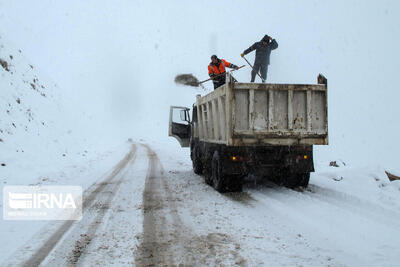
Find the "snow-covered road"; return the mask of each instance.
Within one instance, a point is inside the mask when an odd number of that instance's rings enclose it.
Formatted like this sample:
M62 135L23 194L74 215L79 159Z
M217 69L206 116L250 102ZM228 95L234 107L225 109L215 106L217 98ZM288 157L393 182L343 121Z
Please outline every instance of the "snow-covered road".
M258 266L397 266L400 259L400 193L398 185L387 183L378 171L345 169L340 171L328 171L312 174L309 189L294 191L249 177L243 192L220 194L204 183L203 178L193 173L187 151L177 151L159 144L145 144L135 143L117 165L84 192L84 216L80 222L50 222L30 240L13 254L4 264L57 266L66 265L121 265L154 266L163 265L208 266L225 265Z

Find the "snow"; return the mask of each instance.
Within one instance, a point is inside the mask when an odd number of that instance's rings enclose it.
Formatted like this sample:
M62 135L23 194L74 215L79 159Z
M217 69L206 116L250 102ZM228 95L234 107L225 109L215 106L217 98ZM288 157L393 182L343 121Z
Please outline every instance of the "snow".
M136 159L120 173L121 185L109 205L112 209L106 211L86 252L77 262L82 265L95 264L129 265L139 258L143 237L143 194L151 160L142 144L148 144L158 155L169 190L164 212L171 211L165 220L172 241L171 249L176 261L194 262L200 265L328 266L397 266L400 258L398 243L400 236L400 181L390 181L384 171L400 176L398 133L398 97L396 72L399 68L399 3L395 1L336 1L332 3L310 0L298 2L281 1L219 2L208 3L203 1L188 4L182 1L86 1L0 1L0 59L9 62L9 72L0 66L0 165L0 184L5 185L80 185L86 191L110 175L113 168L128 152L132 143L126 142L129 137L138 148ZM206 84L206 91L176 85L173 81L177 74L192 73L201 80L207 77L206 68L211 54L216 54L238 65L244 63L239 54L266 33L277 39L280 47L272 53L268 81L280 83L315 83L318 72L328 77L329 101L329 146L316 146L314 152L316 172L312 174L309 188L303 191L294 191L250 178L242 193L219 194L203 182L203 178L193 173L188 149L182 149L175 140L167 137L168 110L170 105L191 107L197 93L205 94L213 89L211 83ZM27 259L62 223L11 221L0 220L0 262L20 263ZM95 205L83 220L75 223L45 260L44 264L63 264L67 253L73 250L82 233L90 232L91 224L98 216ZM234 75L239 81L249 80L250 70L246 67ZM339 167L328 166L335 160ZM108 201L105 194L98 201Z
M204 183L202 178L191 171L191 163L188 159L188 153L179 155L171 153L172 149L164 145L155 145L160 156L166 166L167 180L174 184L184 200L183 217L192 222L194 231L212 232L219 228L233 236L241 246L241 255L250 266L261 265L271 266L294 265L316 266L327 265L340 266L344 265L357 266L369 265L396 266L399 259L398 239L400 235L399 227L400 211L400 197L398 185L391 183L381 169L366 169L339 167L321 167L311 176L309 188L302 193L270 184L250 181L246 184L243 193L219 194Z
M128 147L125 145L121 145L97 155L89 159L79 160L79 165L76 161L74 165L60 166L58 171L45 171L49 168L41 169L33 169L41 175L36 176L29 170L25 177L26 185L77 185L82 186L83 190L87 189L91 185L98 180L101 180L108 170L117 163L126 152ZM39 230L43 228L47 229L48 222L44 221L7 221L2 219L0 222L1 231L0 235L2 239L2 246L0 246L0 258L4 260L32 238ZM19 182L13 182L12 185L19 185L23 184L23 179L20 179ZM3 189L0 193L1 200L3 198ZM12 184L9 181L3 184ZM3 207L1 202L1 208Z

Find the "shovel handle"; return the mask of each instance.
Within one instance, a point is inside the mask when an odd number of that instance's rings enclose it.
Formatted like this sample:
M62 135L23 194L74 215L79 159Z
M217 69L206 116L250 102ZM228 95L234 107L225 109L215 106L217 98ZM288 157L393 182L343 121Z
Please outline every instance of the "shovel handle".
M253 70L253 67L249 61L243 56L244 59ZM258 71L257 74L261 79L264 83L265 81L261 76Z

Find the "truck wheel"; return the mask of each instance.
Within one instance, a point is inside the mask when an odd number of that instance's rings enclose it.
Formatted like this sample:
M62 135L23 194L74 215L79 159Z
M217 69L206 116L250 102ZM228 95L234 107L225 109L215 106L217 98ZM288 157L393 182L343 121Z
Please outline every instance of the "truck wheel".
M211 186L213 186L212 177L211 178L211 173L206 173L204 177L205 179L205 183Z
M205 183L211 186L213 186L212 180L211 163L212 160L211 159L212 155L210 155L209 151L205 151L206 155L204 162L203 169L203 173L205 181Z
M193 170L195 174L199 174L199 175L203 173L203 168L201 160L200 149L197 145L193 148L192 154L193 152L192 159Z
M221 193L226 191L225 190L225 181L224 177L222 173L222 169L220 157L218 151L215 151L212 158L211 165L211 177L212 185L214 189Z
M310 177L310 173L306 173L302 174L299 174L299 177L301 177L301 181L300 181L298 186L301 186L305 188L308 186Z
M298 173L294 174L289 174L285 177L283 185L287 187L292 189L298 187L302 186L303 187L307 187L309 182L310 174L311 173Z

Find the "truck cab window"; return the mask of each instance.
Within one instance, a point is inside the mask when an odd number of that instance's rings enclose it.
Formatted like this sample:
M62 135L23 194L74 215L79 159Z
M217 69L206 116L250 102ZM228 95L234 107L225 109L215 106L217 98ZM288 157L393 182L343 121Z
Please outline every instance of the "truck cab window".
M188 121L185 121L183 116L182 118L182 116L181 112L185 112L183 110L179 109L175 109L173 113L172 122L174 123L187 125L189 124Z

